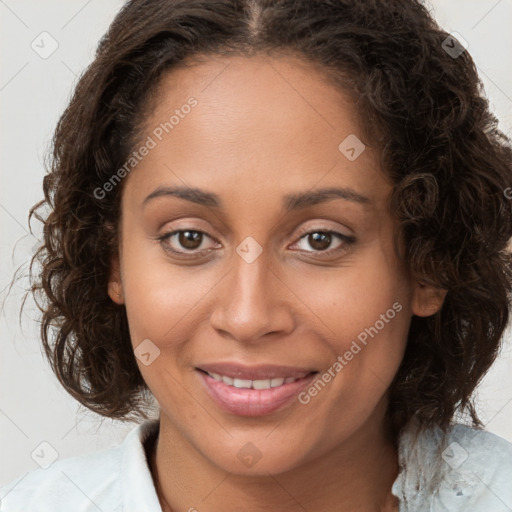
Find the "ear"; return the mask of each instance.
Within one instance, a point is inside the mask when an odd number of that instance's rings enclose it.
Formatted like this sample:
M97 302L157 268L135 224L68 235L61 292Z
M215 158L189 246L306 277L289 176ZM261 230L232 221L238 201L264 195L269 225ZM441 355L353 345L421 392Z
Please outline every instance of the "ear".
M112 301L119 305L124 304L124 295L121 278L119 257L116 255L111 261L109 281L108 284L108 294Z
M412 306L412 310L413 314L423 317L430 316L438 312L441 308L448 290L441 289L428 284L423 281L418 281L413 291Z

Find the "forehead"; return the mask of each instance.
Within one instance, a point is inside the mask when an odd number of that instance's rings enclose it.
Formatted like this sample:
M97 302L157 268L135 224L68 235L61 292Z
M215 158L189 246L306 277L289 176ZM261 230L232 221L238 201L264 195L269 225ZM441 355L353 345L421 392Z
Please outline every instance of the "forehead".
M368 144L357 160L350 161L339 147L346 140L362 142L362 129L356 106L350 96L337 88L319 68L294 56L259 56L201 57L168 72L160 82L146 118L141 140L151 137L157 142L129 179L138 183L137 188L149 193L149 188L166 182L205 187L233 193L233 185L261 191L269 186L290 189L311 188L321 180L324 187L342 185L378 192L383 188L385 178L377 165L378 156ZM192 97L196 105L189 109Z
M192 95L201 100L203 113L215 115L222 112L230 123L244 120L254 126L260 126L257 122L285 121L291 119L308 121L313 120L313 127L340 132L349 127L356 132L362 133L356 106L351 96L334 84L334 80L317 65L294 55L258 55L252 56L195 56L186 60L164 75L157 88L152 110L153 116L170 112ZM344 121L340 123L340 110ZM247 118L248 113L255 117Z

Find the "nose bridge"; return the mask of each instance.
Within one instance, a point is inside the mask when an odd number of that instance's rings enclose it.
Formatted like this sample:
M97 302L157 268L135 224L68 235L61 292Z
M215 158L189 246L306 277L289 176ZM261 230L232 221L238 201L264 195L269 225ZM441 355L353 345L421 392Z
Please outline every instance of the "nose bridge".
M268 258L265 254L261 253L254 258L254 248L249 245L240 244L232 262L233 266L226 281L221 300L217 304L212 317L212 324L216 329L224 331L240 341L256 341L267 333L282 331L288 331L292 325L292 318L283 301L283 293L282 286L269 265Z

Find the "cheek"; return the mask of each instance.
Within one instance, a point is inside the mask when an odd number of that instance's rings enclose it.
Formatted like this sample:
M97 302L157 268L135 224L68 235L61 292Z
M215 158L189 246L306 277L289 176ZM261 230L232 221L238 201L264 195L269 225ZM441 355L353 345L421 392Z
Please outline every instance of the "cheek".
M194 354L187 342L198 324L197 314L193 314L215 282L210 283L206 274L188 267L180 267L170 264L158 246L141 248L141 244L131 244L128 239L124 245L123 272L123 287L131 340L134 348L138 366L145 381L152 393L160 404L173 404L171 414L175 411L180 411L182 421L186 420L195 421L197 412L197 405L192 396L183 391L183 375L179 373L184 368L189 368ZM149 352L149 357L140 357Z
M403 331L407 332L408 320L408 311L411 295L411 291L404 274L396 264L396 260L392 258L375 244L375 250L365 250L361 256L356 255L347 260L345 265L336 269L325 269L325 272L314 269L302 273L295 286L295 293L301 297L321 323L323 330L335 334L340 343L338 348L343 349L346 345L346 341L353 339L378 322L377 329L393 337ZM392 308L394 303L398 303L401 307ZM398 315L397 309L402 309Z
M340 400L344 403L353 402L354 408L370 406L367 397L372 396L377 400L385 391L393 379L403 357L411 318L410 307L411 290L405 276L392 257L376 247L374 251L367 251L363 257L347 261L347 266L321 275L317 272L302 276L298 293L307 298L307 304L317 317L314 321L329 342L332 362L331 373L337 375L329 385L336 391L331 396L331 400Z
M129 238L124 246L123 269L123 288L128 319L132 336L132 342L135 346L143 339L148 338L157 340L168 339L181 339L177 335L188 320L188 315L212 289L215 285L210 272L189 266L172 265L157 242L146 245L131 243Z

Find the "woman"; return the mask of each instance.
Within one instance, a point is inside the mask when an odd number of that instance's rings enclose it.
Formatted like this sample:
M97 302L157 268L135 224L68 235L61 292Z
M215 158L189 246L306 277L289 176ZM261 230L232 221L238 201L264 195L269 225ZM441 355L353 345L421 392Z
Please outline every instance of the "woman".
M510 141L502 135L482 93L473 61L460 43L439 28L419 1L263 0L142 0L127 2L112 24L56 129L52 166L44 182L45 200L31 210L45 225L45 243L34 259L43 265L33 284L43 311L42 342L54 372L68 392L93 411L113 419L144 418L119 447L56 462L50 468L33 471L2 489L2 511L121 510L125 511L344 510L373 511L512 510L512 444L483 430L470 397L496 357L509 316L512 267L507 245L512 235L512 209L506 191L512 185ZM153 396L159 404L159 420L148 418L147 405ZM470 413L472 425L456 424L455 413ZM52 210L45 218L37 211L47 204Z

